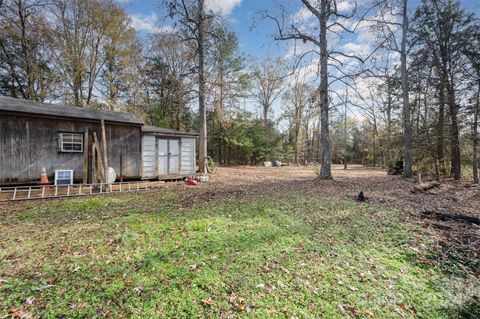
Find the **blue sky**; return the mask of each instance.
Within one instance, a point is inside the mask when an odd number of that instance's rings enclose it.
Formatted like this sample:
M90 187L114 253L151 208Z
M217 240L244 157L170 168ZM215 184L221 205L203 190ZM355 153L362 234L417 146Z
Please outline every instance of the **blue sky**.
M278 49L278 45L273 41L272 36L274 30L272 22L263 21L259 21L257 13L260 10L276 7L278 2L275 0L210 0L210 6L218 9L222 9L226 23L231 26L238 36L241 48L247 55L256 56L262 56L266 55L281 56ZM150 32L154 31L159 27L158 23L162 16L160 5L158 0L116 0L120 5L126 9L127 13L131 16L134 26L143 37ZM255 28L252 27L255 20Z
M275 10L279 3L283 4L291 8L293 14L302 8L299 0L207 0L207 5L215 9L221 9L227 22L236 32L242 49L246 54L259 57L267 55L276 56L283 56L288 45L280 45L272 39L274 28L273 22L269 21L259 21L257 13L261 10ZM140 34L144 36L158 28L159 19L162 15L159 0L117 0L118 3L125 8L127 12L132 18L134 26ZM463 0L462 3L467 9L471 11L475 10L480 11L480 0ZM419 0L410 0L411 7L417 6ZM347 3L353 0L342 0ZM362 0L356 2L362 3ZM251 27L255 24L254 28Z
M260 59L267 56L271 58L285 57L292 52L299 54L310 49L309 44L297 43L290 41L279 43L273 40L275 29L273 21L259 20L259 11L267 10L275 16L280 4L288 8L290 16L296 16L307 28L312 21L312 17L304 10L300 0L206 0L207 7L216 11L221 10L225 21L237 33L241 50L248 56ZM161 21L164 14L161 9L159 0L115 0L125 9L132 19L132 25L139 33L141 37L146 37L150 33L162 29ZM362 55L367 56L374 48L374 37L369 33L368 27L358 29L354 35L344 33L341 37L332 37L329 41L331 48L354 55ZM315 54L304 62L303 71L311 78L316 76L317 66ZM461 5L469 11L476 11L480 16L480 0L463 0ZM353 0L336 0L345 7L346 12L353 7ZM281 104L278 100L273 109L276 118L282 113ZM357 88L365 93L372 84L365 81ZM344 92L344 87L336 83L332 90ZM420 0L410 0L411 10L419 4ZM249 110L254 111L259 111L249 100ZM341 68L355 65L353 61L343 61L347 64ZM355 0L360 4L369 0Z

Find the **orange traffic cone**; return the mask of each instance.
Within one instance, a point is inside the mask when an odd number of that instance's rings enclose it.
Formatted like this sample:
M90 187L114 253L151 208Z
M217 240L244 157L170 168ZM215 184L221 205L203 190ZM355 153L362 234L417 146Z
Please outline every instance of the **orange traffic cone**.
M42 167L40 181L40 185L48 185L49 183L49 182L46 171L45 167Z

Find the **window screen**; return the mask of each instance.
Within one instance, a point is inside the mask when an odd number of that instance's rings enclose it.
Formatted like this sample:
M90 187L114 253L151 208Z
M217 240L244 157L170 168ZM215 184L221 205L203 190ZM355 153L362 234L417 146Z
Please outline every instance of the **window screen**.
M73 133L60 133L60 148L62 152L83 152L83 134Z

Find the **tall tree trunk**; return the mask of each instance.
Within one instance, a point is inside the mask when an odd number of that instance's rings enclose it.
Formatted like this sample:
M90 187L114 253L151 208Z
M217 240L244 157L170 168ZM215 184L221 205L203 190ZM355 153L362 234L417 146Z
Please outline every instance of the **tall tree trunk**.
M373 167L376 167L377 165L377 138L378 134L377 121L375 113L375 109L374 108L373 117L373 132L372 136L373 140Z
M199 115L200 121L199 144L199 170L201 174L207 174L207 127L206 118L205 95L205 82L204 57L205 33L204 10L204 4L205 0L199 0L198 15L198 70L199 92Z
M263 123L264 127L267 127L268 119L268 112L269 106L268 104L264 104L262 107L263 119Z
M331 155L329 131L329 120L328 85L328 71L327 34L327 0L321 0L321 5L320 34L320 88L319 86L320 96L321 122L321 144L322 159L320 175L320 179L332 179L331 170Z
M73 77L74 77L73 81L74 101L75 106L79 107L83 106L82 103L82 77L81 72L78 68L74 67L74 72Z
M309 127L309 123L308 119L306 119L304 129L304 144L303 161L303 165L307 165L307 160L308 162L307 156L308 158L309 142L309 138L308 134Z
M445 86L443 77L439 86L439 108L438 112L437 135L437 154L439 169L442 175L446 175L445 163L444 156L444 128L445 122L444 124L445 110Z
M473 178L475 183L479 183L478 164L478 144L479 140L478 123L478 119L480 111L480 80L478 80L478 84L477 91L475 107L474 112L473 135L473 147L472 166Z
M299 166L299 146L298 148L299 140L299 127L297 123L295 129L294 147L294 158L295 166Z
M461 176L461 157L459 135L458 112L458 106L455 101L455 95L453 85L449 83L447 90L448 96L448 102L450 114L451 122L451 173L455 181L456 180L460 180Z
M24 98L32 100L36 99L35 93L34 82L34 73L32 67L32 61L33 57L30 56L30 52L27 41L27 12L25 7L25 3L22 1L18 1L17 6L18 4L18 15L20 19L21 39L21 44L24 57L25 69L26 74L27 78L26 89Z
M344 161L344 170L347 170L347 157L348 147L347 140L348 142L347 135L347 101L345 102L344 117ZM347 95L346 99L348 98L348 95ZM348 92L347 90L347 94L348 94Z
M404 145L405 150L404 161L404 177L411 178L413 175L412 167L413 163L413 152L412 137L411 114L409 99L409 88L407 74L407 41L408 23L409 25L407 8L408 6L408 0L403 0L402 26L401 57L401 81L403 105L403 111Z
M319 116L316 125L316 126L314 129L314 134L312 134L312 145L314 145L315 153L315 158L318 163L322 162L321 161L321 149L320 130L320 118Z
M392 122L391 117L392 103L392 99L391 95L390 90L390 88L388 92L387 103L387 154L387 166L393 165L392 160Z

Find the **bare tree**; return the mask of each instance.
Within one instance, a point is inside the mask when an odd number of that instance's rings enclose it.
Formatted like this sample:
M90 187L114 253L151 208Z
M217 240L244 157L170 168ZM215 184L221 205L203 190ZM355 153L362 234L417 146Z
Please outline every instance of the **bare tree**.
M278 61L273 62L269 61L262 61L253 73L254 84L252 93L253 97L262 108L263 119L263 123L266 128L268 120L268 114L273 104L281 94L284 87L284 78L282 62Z
M314 93L314 89L309 84L305 83L305 79L300 79L298 74L294 74L293 83L290 89L284 94L283 98L288 107L285 114L290 122L293 147L294 151L294 162L297 166L300 164L299 159L301 128L304 126L303 121L309 121L308 114L307 114L309 101Z
M408 11L408 0L402 0L401 6L402 26L402 33L400 50L401 68L401 78L402 96L403 106L402 110L403 116L404 140L405 154L404 177L409 178L413 177L413 138L411 120L411 110L409 98L409 90L407 68L407 41L409 24Z
M378 116L380 113L379 111L381 107L380 102L382 101L377 98L380 94L372 89L372 86L375 87L374 83L370 83L373 85L367 87L368 96L362 96L355 92L356 93L355 97L357 98L358 102L350 102L356 106L360 113L366 118L368 122L372 127L372 143L373 165L374 167L377 166L377 154L378 144L377 146L379 121Z
M378 15L375 19L371 19L372 24L372 28L380 38L381 46L386 48L399 54L400 58L400 79L402 103L402 110L404 146L404 168L403 173L405 178L411 178L413 174L412 168L413 164L413 134L411 122L411 108L409 98L409 85L407 63L408 49L408 33L409 27L408 4L408 0L376 0L376 5L379 9ZM397 33L401 33L400 38Z
M272 15L267 12L263 12L263 18L273 20L276 26L276 32L275 39L281 41L288 40L301 41L312 44L314 49L301 53L298 57L298 64L306 56L310 54L315 54L319 57L318 61L320 82L318 88L318 100L320 112L321 167L319 179L331 179L331 152L329 126L329 111L330 107L329 102L329 86L335 82L339 81L349 85L344 81L352 76L342 68L344 64L339 57L350 59L352 58L361 62L365 61L357 56L344 53L334 49L328 50L327 40L328 42L327 34L340 33L344 32L353 33L359 25L363 18L369 10L367 10L352 28L348 28L345 22L352 18L356 17L358 7L355 1L353 9L346 13L340 10L336 0L301 0L305 10L315 18L318 27L305 26L304 21L299 21L286 14L286 10L282 7L280 16L276 16ZM329 68L334 69L338 76L329 73ZM318 30L318 33L312 33L311 30ZM329 83L329 77L333 79Z

